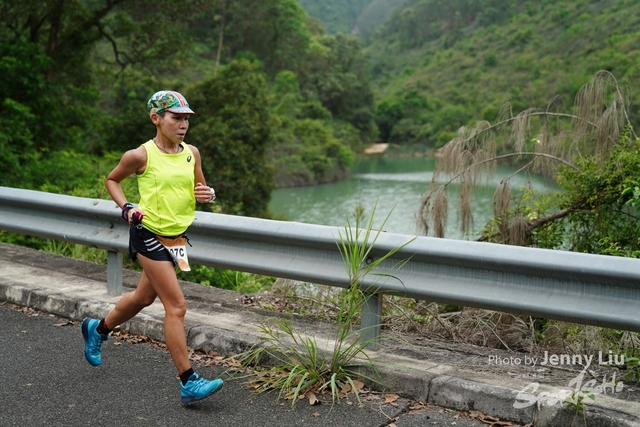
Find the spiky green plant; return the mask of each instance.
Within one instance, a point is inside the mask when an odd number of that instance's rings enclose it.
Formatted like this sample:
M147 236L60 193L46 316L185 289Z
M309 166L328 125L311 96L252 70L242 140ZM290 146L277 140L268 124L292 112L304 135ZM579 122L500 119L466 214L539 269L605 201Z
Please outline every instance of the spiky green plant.
M297 329L290 320L280 319L270 324L262 323L259 329L266 344L237 356L243 361L243 366L257 366L249 381L256 393L279 391L279 397L291 399L292 407L303 397L325 392L330 394L334 403L349 391L353 392L360 403L357 381L361 379L381 385L375 365L365 350L377 337L365 339L362 329L358 330L354 327L364 303L369 296L363 293L360 286L362 280L384 261L393 255L409 242L390 251L376 259L370 259L371 251L381 232L373 229L375 206L364 228L360 228L360 216L356 216L354 228L347 217L347 227L339 233L337 244L343 259L349 279L349 285L341 299L339 320L327 337L327 346L331 350L324 351L319 347L315 337ZM365 365L375 373L372 377L364 374L358 368ZM392 271L375 274L380 278L393 278ZM270 360L269 366L257 367L265 358ZM399 262L391 270L399 269L405 262ZM383 228L390 214L384 219Z
M378 258L374 258L371 254L375 244L382 232L380 229L374 229L374 219L378 202L376 202L369 217L364 225L364 228L361 227L362 216L358 215L355 218L355 223L353 228L347 215L347 225L343 231L339 231L339 241L337 242L350 282L350 287L357 287L361 284L364 277L372 273L376 276L380 279L385 279L392 278L396 280L401 280L391 274L401 268L409 259L401 261L396 264L388 271L381 273L373 273L384 261L391 257L416 238L413 238L401 245L391 250ZM393 211L393 209L385 218L380 227L382 230Z

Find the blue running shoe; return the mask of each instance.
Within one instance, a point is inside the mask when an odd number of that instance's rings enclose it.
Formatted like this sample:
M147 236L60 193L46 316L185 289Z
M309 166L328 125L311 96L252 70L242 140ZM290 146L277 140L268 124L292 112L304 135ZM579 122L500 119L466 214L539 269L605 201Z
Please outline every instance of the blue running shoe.
M198 374L194 373L189 378L185 386L181 384L181 404L186 405L199 401L210 396L221 389L223 385L223 381L220 379L216 379L211 381L201 378Z
M97 333L97 326L99 325L100 321L96 319L84 318L81 327L82 333L85 343L84 352L86 360L93 366L99 366L101 363L101 348L102 342L108 340L108 335Z

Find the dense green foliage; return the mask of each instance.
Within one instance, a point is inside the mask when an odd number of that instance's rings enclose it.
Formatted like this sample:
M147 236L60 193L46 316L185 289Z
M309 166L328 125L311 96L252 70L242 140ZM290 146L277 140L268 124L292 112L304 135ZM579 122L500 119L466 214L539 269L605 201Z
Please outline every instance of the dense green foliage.
M635 88L639 87L640 34L637 27L640 22L640 3L626 0L529 0L525 1L465 0L448 1L428 0L409 0L405 7L397 8L383 27L362 37L365 51L371 63L371 76L378 104L376 120L384 140L400 143L419 142L431 148L437 148L456 135L458 127L483 119L494 121L505 104L515 113L530 108L544 108L550 100L570 111L577 90L599 70L609 70L622 83ZM640 109L640 100L634 97L630 109L631 120L637 125ZM413 109L416 102L426 105L426 109Z
M257 64L245 77L252 81L262 81L259 92L236 83L226 87L224 113L216 110L218 92L207 91L209 99L196 102L203 110L192 119L193 141L215 141L222 146L204 151L215 158L203 158L210 179L221 187L221 205L225 212L265 216L278 162L288 163L280 155L280 144L296 146L293 152L319 153L301 156L293 173L305 175L310 183L341 177L355 151L375 136L373 98L367 79L367 67L355 38L327 36L294 0L272 0L260 2L217 0L191 0L179 3L123 0L72 3L55 0L43 2L7 0L0 7L0 65L3 84L0 88L0 149L8 173L0 176L0 185L43 189L59 168L52 160L88 156L87 162L103 164L105 154L112 165L89 169L72 180L46 187L49 191L72 192L77 184L87 188L100 181L115 163L112 152L119 153L138 146L155 132L145 113L145 102L154 91L168 88L181 91L190 99L198 99L200 90L213 83L237 57ZM227 132L260 116L260 154L247 163L246 152L236 149L237 136ZM276 109L281 103L277 74L287 71L299 82L298 113L291 117L290 112ZM307 142L304 130L282 132L284 122L294 122L293 129L303 129L309 119L316 120L315 129L331 138L318 146L318 141ZM296 180L281 170L279 182L289 185ZM253 191L251 183L263 183L260 191ZM241 139L252 138L253 127ZM285 139L275 139L279 135L295 135Z
M245 60L235 60L214 77L200 82L189 90L192 108L203 116L203 120L196 123L190 131L190 138L199 149L203 159L208 159L203 165L203 171L209 178L208 184L214 187L223 211L240 215L265 216L273 185L273 174L266 160L266 153L270 139L270 117L267 100L267 87L265 79L257 65Z
M345 176L352 161L353 153L362 149L364 142L375 138L373 95L367 82L367 66L358 44L353 38L338 33L336 37L318 36L311 46L302 70L297 74L288 70L278 73L273 83L273 110L276 115L274 141L271 157L278 170L278 186L309 184L316 182L329 182Z
M640 139L632 138L627 132L604 160L595 156L583 158L578 163L581 172L566 167L561 169L557 176L558 183L563 190L556 195L558 199L558 208L570 210L560 227L557 223L552 226L558 242L563 239L563 244L575 251L640 258L640 218L637 209L640 204L640 181L637 177L640 166Z

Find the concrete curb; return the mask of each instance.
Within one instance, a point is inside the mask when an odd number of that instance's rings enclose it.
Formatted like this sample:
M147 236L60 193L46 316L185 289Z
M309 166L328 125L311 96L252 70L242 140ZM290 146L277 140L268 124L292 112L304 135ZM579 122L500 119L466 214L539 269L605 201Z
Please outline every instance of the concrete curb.
M524 424L532 423L536 426L549 426L572 425L576 412L564 409L560 404L538 407L534 405L521 409L513 408L519 391L494 384L455 376L454 369L442 370L419 369L420 361L408 362L382 352L373 352L371 356L375 363L382 382L392 391L421 402L461 410L473 410L502 419ZM38 310L74 320L80 320L84 317L99 318L105 316L118 298L106 295L106 284L103 283L104 297L99 299L68 294L65 290L58 291L16 280L16 276L8 277L0 275L0 300ZM261 342L258 335L249 333L241 327L226 329L193 321L188 317L186 321L187 341L190 347L216 351L227 356L238 354ZM640 403L598 396L594 404L589 404L587 411L587 425L604 427L640 426ZM134 334L143 334L159 342L164 340L162 315L152 311L141 313L120 327ZM577 415L575 426L583 425L582 414ZM366 369L362 368L364 374L373 375ZM79 279L71 276L69 281ZM0 259L0 265L6 262ZM531 399L536 397L528 393Z
M429 403L444 407L468 410L475 410L487 414L499 414L500 418L524 424L530 423L535 414L533 406L518 410L513 407L517 395L516 391L459 378L443 375L434 379L431 384L431 391L428 399Z

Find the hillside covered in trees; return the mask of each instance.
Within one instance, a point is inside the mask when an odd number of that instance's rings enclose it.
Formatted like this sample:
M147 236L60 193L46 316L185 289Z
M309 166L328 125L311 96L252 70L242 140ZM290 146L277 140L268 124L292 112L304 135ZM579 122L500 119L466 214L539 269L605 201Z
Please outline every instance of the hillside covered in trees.
M376 98L376 120L380 139L399 144L418 143L431 149L438 148L455 136L460 126L472 124L479 120L495 121L505 105L514 115L528 108L545 108L550 102L571 112L578 89L600 70L610 71L623 86L631 90L630 114L632 122L637 125L640 109L640 99L637 95L640 82L640 3L629 0L454 0L445 2L434 0L409 0L404 7L396 8L384 25L376 30L362 35L361 40L370 64L370 75Z

